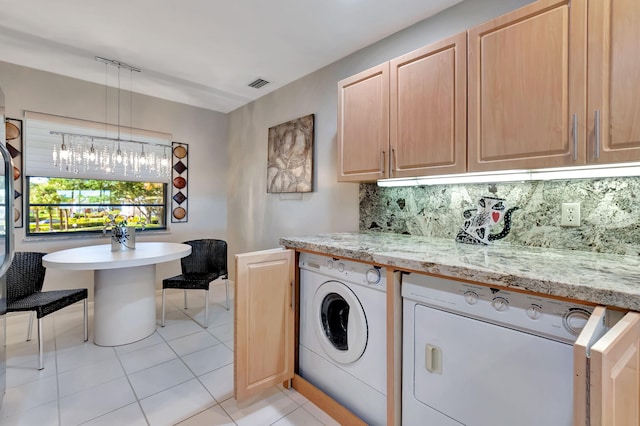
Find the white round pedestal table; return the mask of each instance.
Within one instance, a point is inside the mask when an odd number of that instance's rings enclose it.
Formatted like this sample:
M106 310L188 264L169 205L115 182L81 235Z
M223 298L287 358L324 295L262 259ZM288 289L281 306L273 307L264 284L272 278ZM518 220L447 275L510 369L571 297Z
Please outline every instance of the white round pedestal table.
M116 346L131 343L146 338L156 330L155 273L155 264L187 257L191 252L191 246L186 244L159 242L137 243L135 250L111 251L111 244L81 247L54 252L43 256L43 266L50 268L64 270L94 270L94 344L102 346Z

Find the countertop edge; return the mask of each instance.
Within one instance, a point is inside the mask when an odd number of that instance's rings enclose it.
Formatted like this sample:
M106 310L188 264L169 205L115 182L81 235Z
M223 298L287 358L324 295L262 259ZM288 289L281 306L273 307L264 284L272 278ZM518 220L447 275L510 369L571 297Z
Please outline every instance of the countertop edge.
M456 249L444 254L450 256L451 261L431 260L428 254L418 259L414 254L410 245L415 238L406 235L407 247L399 249L407 252L393 252L390 247L386 247L385 240L392 239L393 244L403 243L405 239L400 234L380 235L349 233L325 234L308 237L280 237L280 244L291 249L308 251L392 267L399 270L430 274L484 284L516 289L546 295L625 309L640 311L640 287L627 289L619 280L629 279L621 271L619 275L615 271L620 270L630 274L629 270L635 270L637 260L621 256L606 256L607 266L606 271L598 271L601 283L596 276L591 284L587 278L590 271L578 270L564 276L560 267L571 268L570 258L577 256L572 252L552 252L553 259L545 258L547 251L536 252L526 248L508 247L514 254L520 251L531 258L528 273L506 272L491 268L491 261L499 259L499 255L492 252L484 253L489 267L465 264L466 259L459 252L472 253L474 248L451 246ZM548 262L555 262L560 266L557 276L540 278L534 277L536 269L548 267ZM597 254L581 253L584 264L592 255L595 260L604 255ZM538 255L541 259L541 264L537 265L538 259L530 254ZM422 243L429 242L429 239L418 239ZM617 268L616 260L620 260L621 265ZM483 247L478 247L478 252L482 253ZM440 240L433 241L442 244Z

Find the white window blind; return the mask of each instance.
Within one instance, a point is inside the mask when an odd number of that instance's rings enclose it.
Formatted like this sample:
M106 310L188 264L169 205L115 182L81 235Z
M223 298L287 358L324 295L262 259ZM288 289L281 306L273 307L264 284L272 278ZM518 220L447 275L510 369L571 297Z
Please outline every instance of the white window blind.
M34 112L25 112L24 142L25 176L38 176L135 181L168 182L170 178L172 134L125 127L119 127L114 125L53 115ZM65 137L65 144L68 150L87 151L92 143L96 154L105 159L109 154L112 160L109 172L85 159L70 166L62 162L54 163L53 153L54 145L59 154L63 140L61 135L51 133L52 131L73 134L81 134L97 138L92 141L87 138ZM143 150L146 161L143 166L134 166L124 160L131 160L135 157L139 160ZM119 145L125 159L121 162L113 161ZM159 159L166 159L167 168L163 174L159 170ZM106 138L119 138L124 141L118 142L101 139ZM146 143L127 142L129 140ZM155 160L151 165L151 160Z

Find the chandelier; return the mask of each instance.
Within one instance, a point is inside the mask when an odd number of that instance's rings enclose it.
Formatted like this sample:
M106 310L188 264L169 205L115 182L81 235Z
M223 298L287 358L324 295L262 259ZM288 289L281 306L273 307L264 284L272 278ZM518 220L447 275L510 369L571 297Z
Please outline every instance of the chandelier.
M52 150L54 166L60 170L75 174L90 172L102 172L106 174L117 174L123 176L170 178L171 173L169 157L167 153L168 145L132 139L133 91L130 89L130 106L129 139L121 138L120 112L120 95L121 91L120 76L121 69L129 70L132 82L133 72L140 72L140 69L118 61L95 56L96 60L105 64L105 131L103 136L55 131L49 131L53 135L60 135L61 143L59 147L54 143ZM110 65L118 68L118 114L117 135L109 136L107 129L107 93L108 87L106 82L107 68Z

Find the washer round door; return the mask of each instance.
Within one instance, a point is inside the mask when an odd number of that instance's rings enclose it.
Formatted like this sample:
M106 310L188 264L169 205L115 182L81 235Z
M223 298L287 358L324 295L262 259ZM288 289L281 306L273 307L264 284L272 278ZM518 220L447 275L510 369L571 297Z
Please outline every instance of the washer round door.
M365 350L368 338L368 329L365 313L359 300L353 291L345 284L335 281L326 281L315 292L312 303L312 312L315 317L314 324L316 335L323 349L332 360L344 364L355 362L361 357Z

